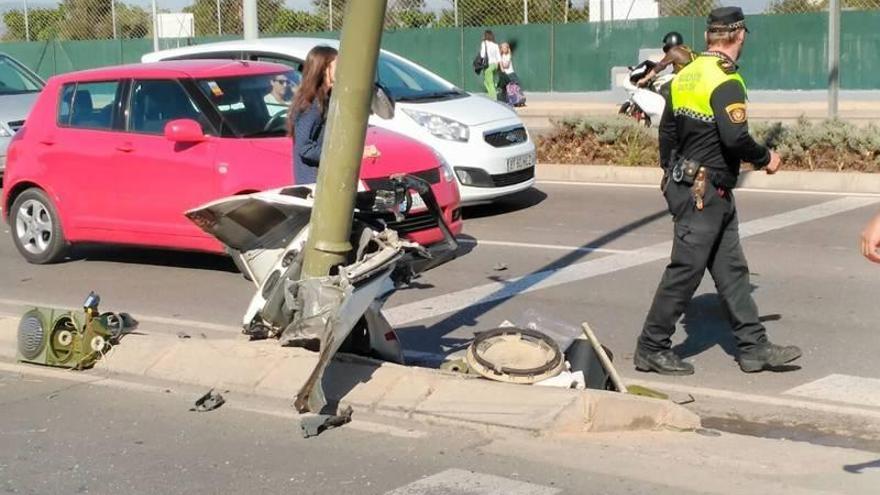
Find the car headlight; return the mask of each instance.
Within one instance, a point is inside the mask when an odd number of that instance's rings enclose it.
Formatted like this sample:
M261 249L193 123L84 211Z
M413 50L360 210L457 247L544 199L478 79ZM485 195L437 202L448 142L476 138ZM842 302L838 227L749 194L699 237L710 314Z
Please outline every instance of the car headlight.
M0 122L0 137L12 137L15 133L4 123Z
M464 142L468 141L469 137L469 130L468 126L454 120L443 117L435 114L407 109L402 110L416 122L427 130L433 135L442 139Z
M455 177L453 169L441 154L435 150L431 149L440 165L440 169L442 177L446 182L452 182Z

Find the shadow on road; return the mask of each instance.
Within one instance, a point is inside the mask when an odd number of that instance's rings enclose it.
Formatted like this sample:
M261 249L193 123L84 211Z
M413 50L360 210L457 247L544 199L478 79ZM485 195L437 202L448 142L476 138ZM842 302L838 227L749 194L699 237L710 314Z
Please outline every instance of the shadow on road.
M871 468L880 468L880 459L873 461L859 464L855 464L847 465L843 466L844 471L855 474L861 474L864 469Z
M68 258L69 262L82 260L112 262L193 269L200 270L208 270L235 273L239 272L231 258L226 256L207 253L175 251L124 246L88 244L78 244L73 246Z
M549 195L533 187L522 192L501 198L489 204L463 207L463 217L465 220L496 216L502 214L509 213L533 207L544 201Z
M488 312L545 280L564 267L582 261L594 253L587 251L573 251L524 276L512 281L496 280L502 287L480 300L474 301L472 305L453 313L431 326L419 325L397 328L406 349L417 349L445 355L449 354L469 339L446 337L452 332L462 327L474 327L479 325L479 318ZM600 248L657 220L668 216L667 210L663 209L620 227L582 245L582 248ZM411 339L420 343L415 346L406 344ZM483 331L492 327L482 325Z

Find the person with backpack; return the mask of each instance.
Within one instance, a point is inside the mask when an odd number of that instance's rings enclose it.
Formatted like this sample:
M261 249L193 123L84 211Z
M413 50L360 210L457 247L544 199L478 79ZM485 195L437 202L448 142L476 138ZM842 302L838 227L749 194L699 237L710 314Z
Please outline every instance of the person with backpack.
M525 102L525 98L522 92L519 79L515 71L512 56L511 45L507 42L500 43L500 66L501 72L500 83L501 92L498 99L514 106L524 106Z
M476 72L478 73L482 72L485 87L489 98L496 100L498 95L497 86L497 73L501 60L500 48L495 41L494 33L490 30L485 30L479 54L474 63Z

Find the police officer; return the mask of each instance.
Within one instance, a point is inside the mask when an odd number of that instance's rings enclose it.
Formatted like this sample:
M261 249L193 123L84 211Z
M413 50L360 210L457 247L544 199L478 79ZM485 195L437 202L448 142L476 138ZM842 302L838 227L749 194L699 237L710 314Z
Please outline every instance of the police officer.
M709 15L706 36L708 49L682 70L673 81L660 127L660 157L665 176L661 187L674 221L674 237L670 263L665 270L638 340L634 361L636 369L670 375L688 375L694 372L693 366L685 362L671 350L671 338L677 322L708 268L727 312L738 344L738 362L744 373L779 367L800 357L802 352L795 346L780 346L769 342L751 294L749 271L739 239L737 211L732 190L736 184L742 160L771 175L780 168L779 156L754 140L748 132L745 85L736 64L748 31L742 11L738 6L714 9Z

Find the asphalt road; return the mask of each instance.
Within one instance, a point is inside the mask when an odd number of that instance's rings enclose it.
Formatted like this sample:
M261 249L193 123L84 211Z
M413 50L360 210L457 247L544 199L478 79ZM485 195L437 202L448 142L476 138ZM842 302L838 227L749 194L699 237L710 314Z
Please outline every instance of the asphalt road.
M875 493L880 474L876 453L722 434L670 433L595 435L584 437L531 438L496 432L479 432L452 426L434 426L357 414L352 423L304 440L288 404L271 403L227 393L227 404L209 413L188 411L199 391L141 385L77 382L75 374L27 367L24 373L0 370L0 491L12 494L189 494L428 495L459 495L656 494L660 495L781 493L801 495Z
M386 307L411 358L429 363L467 343L474 332L496 327L506 319L518 324L535 322L544 330L564 329L577 334L580 322L588 320L599 337L612 350L625 377L738 394L789 398L880 411L880 369L876 365L880 342L876 334L880 269L861 258L857 248L858 233L880 205L880 197L737 191L737 199L756 300L773 342L799 344L806 353L792 372L743 375L734 361L735 345L710 278L703 281L675 336L676 349L697 367L692 377L667 378L635 372L630 363L632 350L667 258L672 225L659 191L652 187L541 183L534 189L494 205L467 209L460 258L424 275L413 286L397 292ZM216 256L105 246L76 249L70 261L50 266L27 265L14 249L5 224L0 245L0 312L17 314L27 302L76 307L91 289L101 294L105 310L124 311L155 321L187 320L190 325L208 324L214 332L234 332L255 288L237 274L231 260Z

